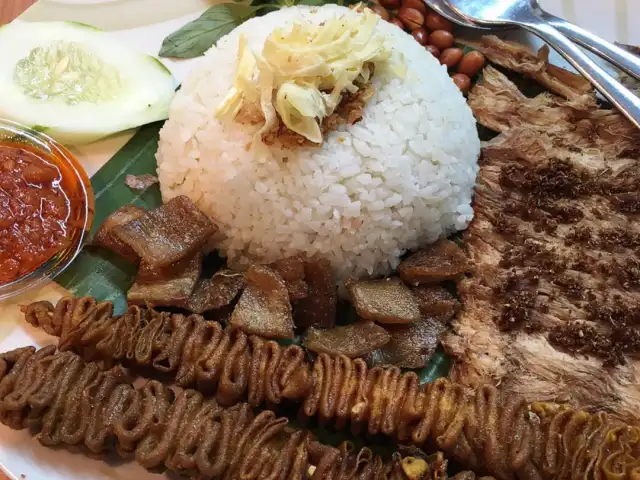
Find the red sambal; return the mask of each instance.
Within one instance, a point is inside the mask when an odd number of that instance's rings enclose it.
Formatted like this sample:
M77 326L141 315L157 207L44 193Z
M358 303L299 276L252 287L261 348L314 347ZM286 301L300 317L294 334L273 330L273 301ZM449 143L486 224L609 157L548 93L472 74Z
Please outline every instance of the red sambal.
M69 231L72 208L70 200L64 189L63 172L53 159L41 152L28 146L8 143L0 143L0 285L7 284L33 271L66 247L69 243Z

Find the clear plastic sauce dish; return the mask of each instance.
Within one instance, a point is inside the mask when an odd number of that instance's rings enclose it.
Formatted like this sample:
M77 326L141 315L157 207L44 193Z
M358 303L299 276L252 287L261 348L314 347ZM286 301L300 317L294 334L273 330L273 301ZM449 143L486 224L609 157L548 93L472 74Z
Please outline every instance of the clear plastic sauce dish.
M83 168L67 149L44 134L9 121L0 119L0 300L16 295L60 274L73 260L80 251L90 230L94 213L94 199L90 181Z

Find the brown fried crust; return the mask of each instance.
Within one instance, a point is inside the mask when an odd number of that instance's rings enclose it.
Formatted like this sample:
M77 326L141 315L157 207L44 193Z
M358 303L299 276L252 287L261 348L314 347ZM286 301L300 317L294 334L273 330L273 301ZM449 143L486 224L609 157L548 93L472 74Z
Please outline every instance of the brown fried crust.
M250 405L242 403L230 408L222 408L215 400L206 398L196 390L185 390L179 393L157 381L150 381L140 387L134 387L121 368L103 371L96 364L86 363L74 353L56 351L55 347L46 347L37 351L32 346L0 354L0 421L13 429L31 429L44 446L79 449L93 456L101 456L114 451L122 457L134 459L144 467L155 471L169 470L190 478L259 479L359 479L366 480L389 479L400 480L408 478L403 469L403 462L417 462L416 458L396 453L390 461L384 461L365 447L357 453L346 443L337 448L320 444L306 431L289 429L287 418L278 418L270 410L253 415ZM433 478L446 479L446 463L439 454L426 464L423 473ZM464 479L474 479L473 472L464 472Z
M474 267L470 276L458 282L458 291L463 307L443 341L444 348L455 360L451 374L453 379L471 387L491 382L530 400L560 400L591 411L605 410L625 423L640 423L640 231L637 215L640 210L640 132L615 110L599 108L592 98L583 96L571 101L546 93L527 98L507 76L492 66L485 67L482 79L469 94L469 104L479 123L501 134L484 144L474 194L474 218L464 235L464 247Z
M526 46L519 43L502 39L494 35L485 35L478 41L463 42L469 46L483 53L491 62L519 73L526 77L534 79L549 90L570 100L583 99L595 99L591 83L584 77L577 73L573 73L549 63L549 48L546 44L535 53Z
M227 406L247 398L251 406L258 406L267 400L276 405L284 398L302 404L301 413L307 417L318 417L321 422L332 421L340 428L349 423L355 432L365 429L371 434L380 433L391 436L401 443L432 444L474 470L480 468L501 479L613 478L613 470L619 472L617 478L637 478L640 461L640 429L615 423L604 411L595 414L573 410L556 403L526 403L521 397L505 393L492 386L483 386L468 394L462 386L443 378L422 387L415 372L403 372L397 367L368 369L363 360L320 354L312 365L305 360L303 349L294 345L284 346L204 321L202 317L161 314L133 307L122 317L111 317L111 304L86 297L62 299L55 308L47 302L37 302L25 308L27 322L60 337L60 348L125 360L175 374L179 385L194 385L205 391L217 389L217 401Z

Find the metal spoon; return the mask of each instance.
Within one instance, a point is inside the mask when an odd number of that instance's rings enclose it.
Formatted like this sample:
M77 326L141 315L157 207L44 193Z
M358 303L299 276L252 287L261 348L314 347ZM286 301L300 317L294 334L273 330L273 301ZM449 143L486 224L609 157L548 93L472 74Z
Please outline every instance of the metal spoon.
M538 36L556 50L578 71L584 76L615 106L638 128L640 128L640 99L632 93L594 62L573 43L543 18L543 13L536 0L444 0L449 7L468 21L485 26L493 26L514 25L519 26Z
M540 9L543 18L563 34L592 52L621 69L634 78L640 80L640 58L625 50L585 30L578 26L546 12ZM471 22L451 9L445 2L445 0L425 0L426 4L432 9L444 17L453 22L464 27L473 28L484 30L491 30L491 27L487 27Z
M540 9L543 19L567 37L616 66L638 80L640 80L640 58L633 54L623 49L580 27L544 11Z
M483 30L491 30L495 28L482 26L469 21L455 12L442 0L424 0L427 5L428 6L437 13L448 20L461 26Z

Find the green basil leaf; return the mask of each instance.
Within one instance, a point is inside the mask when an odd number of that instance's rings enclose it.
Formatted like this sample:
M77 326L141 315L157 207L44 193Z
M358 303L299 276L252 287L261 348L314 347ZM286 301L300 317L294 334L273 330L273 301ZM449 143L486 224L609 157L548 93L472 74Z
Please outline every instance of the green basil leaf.
M254 16L258 9L254 6L231 3L212 6L197 19L187 24L164 39L159 55L163 57L192 58L202 55L221 38L248 19Z

